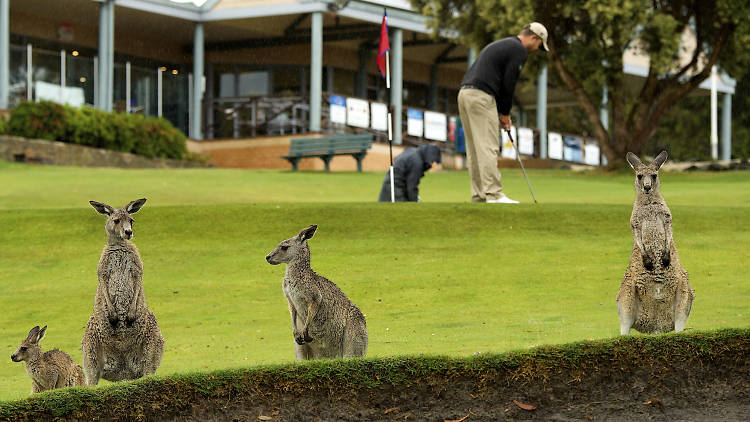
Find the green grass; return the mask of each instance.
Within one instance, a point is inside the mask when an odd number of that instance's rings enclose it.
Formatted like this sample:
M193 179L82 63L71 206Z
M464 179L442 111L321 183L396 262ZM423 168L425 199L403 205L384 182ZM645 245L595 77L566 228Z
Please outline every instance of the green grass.
M277 243L310 224L321 225L311 244L313 269L337 283L367 316L370 341L368 356L379 357L421 353L458 356L617 336L619 327L614 299L633 246L628 222L634 197L631 174L580 174L555 170L528 171L540 204L533 206L520 170L503 170L507 194L527 203L514 207L469 203L468 173L448 171L429 174L423 179L420 204L375 204L383 174L221 170L118 170L0 164L0 346L6 357L0 361L0 401L27 397L31 383L22 366L8 358L33 325L49 325L43 348L60 347L81 364L80 341L94 302L97 263L105 240L104 219L86 203L92 199L118 206L145 195L149 201L135 217L135 241L144 260L147 302L156 315L167 343L159 375L293 361L292 337L287 306L280 289L284 266L269 266L263 258ZM683 266L688 270L696 296L688 326L696 330L750 326L750 286L747 282L747 259L750 248L750 173L662 174L662 191L674 215L675 237Z

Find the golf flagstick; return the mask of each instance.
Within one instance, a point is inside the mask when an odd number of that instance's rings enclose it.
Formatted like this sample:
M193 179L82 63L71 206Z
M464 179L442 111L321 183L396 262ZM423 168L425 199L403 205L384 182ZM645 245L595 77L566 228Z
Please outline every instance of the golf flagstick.
M517 158L525 178L533 199L534 203L538 203L536 199L532 188L528 178L521 160L520 155L516 146L513 138L509 129L506 131L513 147Z
M385 52L386 62L386 94L388 98L388 112L387 117L388 131L389 149L390 167L389 171L390 175L390 182L391 202L395 203L395 192L394 171L393 166L392 143L393 135L392 122L391 107L390 86L390 74L389 70L390 66L389 55L390 51L389 50Z

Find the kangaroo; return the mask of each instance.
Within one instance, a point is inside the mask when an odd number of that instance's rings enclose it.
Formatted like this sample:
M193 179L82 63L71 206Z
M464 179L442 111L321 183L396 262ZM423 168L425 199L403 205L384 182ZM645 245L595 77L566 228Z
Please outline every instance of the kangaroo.
M630 222L634 242L629 265L616 298L620 322L620 331L622 335L629 334L631 327L642 333L662 333L672 331L680 332L685 329L694 296L687 273L680 263L678 253L673 238L672 215L660 192L659 170L667 159L667 151L662 151L649 165L643 164L635 154L629 152L626 159L636 174L634 183L636 195Z
M293 334L295 342L295 356L297 361L312 359L344 357L361 357L366 355L368 340L365 317L361 312L334 283L314 272L310 265L310 252L307 240L312 238L318 226L311 225L292 238L283 241L265 257L270 265L287 264L282 290L287 300L292 322Z
M100 378L112 381L135 379L156 372L161 362L163 353L164 341L154 315L147 307L142 279L143 267L137 248L130 240L133 235L133 219L130 215L139 211L147 200L143 198L131 202L121 209L116 209L106 204L89 201L96 211L108 216L105 226L107 240L98 265L98 284L95 296L93 312L88 322L82 342L83 362L88 385L96 385Z
M72 386L85 386L86 382L83 371L79 365L74 362L68 354L56 349L43 353L39 342L45 337L47 326L41 329L36 325L30 331L27 336L21 343L15 353L11 355L12 361L17 362L25 361L26 371L32 381L31 394L43 391Z

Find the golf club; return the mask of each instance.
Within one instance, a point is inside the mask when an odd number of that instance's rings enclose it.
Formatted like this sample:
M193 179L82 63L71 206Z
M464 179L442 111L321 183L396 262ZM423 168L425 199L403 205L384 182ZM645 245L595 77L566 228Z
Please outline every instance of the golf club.
M516 154L515 154L517 158L524 175L525 178L533 199L534 203L538 203L536 199L524 167L522 163L518 149L512 136L510 130L506 130L512 145Z

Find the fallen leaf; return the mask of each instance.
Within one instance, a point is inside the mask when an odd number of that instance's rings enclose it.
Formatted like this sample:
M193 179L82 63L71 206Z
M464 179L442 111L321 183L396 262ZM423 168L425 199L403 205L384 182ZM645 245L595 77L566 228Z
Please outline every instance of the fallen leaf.
M471 413L471 411L469 411L465 416L459 419L455 420L451 420L445 419L444 422L462 422L468 418Z
M263 421L269 421L273 419L271 416L259 415L258 418L258 420Z
M398 408L399 407L395 407L387 409L384 412L384 414L387 414L397 410Z
M522 403L514 399L513 402L516 405L520 408L527 411L531 411L536 409L536 406L531 405Z
M643 402L644 405L654 405L663 406L662 402L657 398L655 397Z

